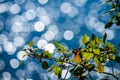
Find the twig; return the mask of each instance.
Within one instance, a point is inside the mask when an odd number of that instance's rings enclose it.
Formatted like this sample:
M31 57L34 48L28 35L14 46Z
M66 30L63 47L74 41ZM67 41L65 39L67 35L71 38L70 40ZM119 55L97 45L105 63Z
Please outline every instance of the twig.
M88 74L91 80L93 80L91 74L90 76L90 72L88 72Z
M114 74L114 69L112 63L112 61L110 61L110 63L112 70L112 74Z
M114 75L114 74L106 72L102 72L105 74L113 76L116 80L119 80L119 78ZM96 72L98 71L94 70L92 70Z
M65 80L66 77L69 71L70 66L69 65L67 71L63 80Z

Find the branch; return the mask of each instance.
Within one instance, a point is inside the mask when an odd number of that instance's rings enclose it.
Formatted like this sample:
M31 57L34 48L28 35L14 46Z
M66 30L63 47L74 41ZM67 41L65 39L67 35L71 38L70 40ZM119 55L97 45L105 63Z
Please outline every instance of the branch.
M114 74L114 69L112 63L112 61L110 61L110 63L112 70L112 74Z
M118 80L120 79L113 74L106 72L102 72L105 74L113 76L116 80ZM92 70L96 72L98 71L94 70Z
M91 74L90 76L90 72L88 72L88 74L91 80L93 80Z
M63 80L65 80L66 77L69 71L70 66L69 65L67 71Z

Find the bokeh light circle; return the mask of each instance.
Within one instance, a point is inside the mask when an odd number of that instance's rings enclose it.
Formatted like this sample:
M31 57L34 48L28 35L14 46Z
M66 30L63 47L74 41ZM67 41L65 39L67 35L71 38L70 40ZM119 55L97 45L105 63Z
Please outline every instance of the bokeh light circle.
M67 29L64 33L64 37L66 40L70 40L73 39L74 35L74 33L72 31L68 30Z
M35 23L34 26L35 31L40 32L44 30L45 28L45 26L43 22L39 21Z

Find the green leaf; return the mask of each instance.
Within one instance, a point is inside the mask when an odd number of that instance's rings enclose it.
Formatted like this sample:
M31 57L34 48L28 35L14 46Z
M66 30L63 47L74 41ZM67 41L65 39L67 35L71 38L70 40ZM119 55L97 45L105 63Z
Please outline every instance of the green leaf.
M100 61L98 60L98 56L96 56L98 55L94 56L94 61L97 65Z
M52 54L50 53L48 52L50 51L44 51L43 55L45 59L46 57L48 59L52 58Z
M92 34L92 40L96 40L96 35L94 34Z
M120 42L118 45L118 48L120 48Z
M95 67L94 64L86 64L85 66L87 67L88 71L90 71L94 70Z
M103 41L100 39L94 34L92 34L92 43L91 41L92 46L97 47L101 46L100 45Z
M29 42L28 46L29 45L31 48L34 44L34 43L33 41Z
M109 53L108 55L110 60L115 60L115 55L113 53Z
M112 0L108 0L106 1L101 4L101 5L110 3L111 1L112 3Z
M64 61L63 60L59 60L58 58L57 63L59 64L63 64Z
M48 67L47 72L48 72L52 71L54 67L53 66L49 68Z
M102 73L104 72L104 65L103 67L102 63L98 62L100 63L98 63L96 68L97 72Z
M93 53L83 52L82 53L82 54L84 58L84 60L89 60L93 57Z
M20 60L20 65L23 64L24 61L22 60Z
M106 62L107 60L107 56L106 55L101 53L99 57L100 62Z
M42 67L43 69L47 69L49 67L47 62L45 61L42 62Z
M96 54L98 54L99 56L100 52L100 49L93 49L93 53Z
M56 47L64 49L64 46L58 43L57 41L53 40L53 43Z
M115 60L116 60L116 63L117 61L120 65L120 56L117 56Z
M81 76L86 76L88 73L88 71L84 71L86 72L83 72Z
M88 34L84 34L81 39L82 40L82 44L86 45L90 40L88 36L86 35Z
M66 50L63 45L59 44L57 41L53 40L53 44L57 47L55 50L61 53L67 52L66 51Z
M110 28L113 24L113 22L108 22L107 24L106 22L105 29Z
M107 39L107 34L105 33L103 37L103 42L105 45L106 37Z
M57 75L61 75L62 72L60 67L59 66L55 66L53 69L54 73Z

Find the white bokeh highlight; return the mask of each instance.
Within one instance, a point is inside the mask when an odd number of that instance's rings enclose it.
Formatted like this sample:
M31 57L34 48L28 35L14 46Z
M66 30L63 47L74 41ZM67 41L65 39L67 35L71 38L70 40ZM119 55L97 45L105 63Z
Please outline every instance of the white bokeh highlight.
M106 30L107 36L107 40L112 40L114 38L115 34L116 33L112 30Z
M104 26L105 26L104 23L100 22L97 22L97 24L96 22L94 26L96 27L95 30L100 33L103 33L105 31Z
M51 53L53 53L55 48L55 46L51 43L50 43L45 46L45 50L47 50Z
M88 0L74 0L75 5L79 7L80 7L84 6L87 1Z
M14 38L14 43L13 43L16 47L20 47L24 45L25 41L23 37L18 36Z
M16 76L19 78L25 77L25 71L21 69L18 69L16 72Z
M74 33L70 30L66 30L64 33L64 39L69 40L73 39L74 35Z
M2 73L3 79L4 80L11 80L11 76L10 72L4 72Z
M8 11L9 7L10 6L6 3L2 3L4 4L0 4L0 13L4 13L4 12Z
M42 21L46 26L50 24L51 22L51 20L49 16L48 15L44 15L40 17L40 21Z
M0 34L0 44L5 44L3 43L7 42L8 38L5 34Z
M28 53L25 53L24 51L20 51L17 53L17 57L19 60L27 60L28 59L28 56L24 56L24 55L27 55ZM24 57L23 56L24 56Z
M33 62L29 63L28 62L27 69L30 71L34 71L35 69L36 64Z
M14 4L10 7L10 11L12 14L16 14L20 12L20 6L19 5L15 3L16 4Z
M36 9L36 13L37 17L41 17L42 16L47 14L45 13L47 13L45 8L43 7L37 7Z
M56 34L52 31L48 31L44 34L44 38L48 41L50 41L54 39L55 35Z
M0 60L0 71L2 71L5 67L6 64L5 63L3 60Z
M70 12L72 7L70 3L66 2L65 2L61 4L60 9L63 13L69 13Z
M46 40L42 39L41 39L37 42L37 46L39 49L44 48L45 48L45 47L48 43Z
M41 4L47 4L48 0L39 0L37 1Z
M27 12L25 14L27 20L32 20L36 18L36 14L34 10L27 10Z
M3 30L4 26L4 22L0 20L0 31Z
M18 68L19 66L19 61L16 59L11 59L10 62L11 67L14 69Z
M17 22L15 23L14 23L12 27L12 31L16 33L21 32L23 29L23 24L21 22Z
M15 53L16 49L16 48L13 44L12 42L5 42L4 46L4 50L7 52L8 52L9 55L13 55Z
M42 32L45 28L45 24L43 22L39 21L35 23L34 26L34 30L38 32Z

